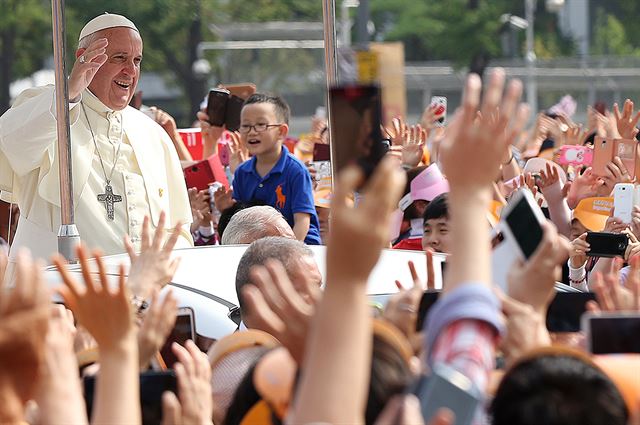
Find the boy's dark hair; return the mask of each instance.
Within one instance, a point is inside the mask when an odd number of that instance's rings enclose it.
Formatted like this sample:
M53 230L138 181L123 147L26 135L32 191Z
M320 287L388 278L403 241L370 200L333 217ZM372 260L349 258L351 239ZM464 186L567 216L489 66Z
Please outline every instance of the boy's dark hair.
M427 206L424 212L423 218L423 222L426 224L427 220L443 218L449 218L448 207L448 193L442 193L433 199Z
M566 353L551 353L524 360L508 371L502 380L489 409L493 425L536 425L540 424L553 425L626 425L628 418L628 412L624 401L617 387L601 370L576 356Z
M281 121L281 123L289 124L290 114L290 108L284 99L279 96L272 95L260 93L255 93L248 98L244 103L244 106L251 104L265 103L272 104L274 107L277 118Z

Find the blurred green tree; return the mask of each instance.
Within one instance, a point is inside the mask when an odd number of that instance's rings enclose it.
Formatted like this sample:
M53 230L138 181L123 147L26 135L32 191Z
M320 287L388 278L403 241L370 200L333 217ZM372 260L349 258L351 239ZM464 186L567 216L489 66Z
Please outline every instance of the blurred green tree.
M440 60L451 60L457 67L473 65L480 58L492 58L501 57L500 30L502 26L500 16L507 13L524 17L524 1L502 0L426 0L417 2L412 0L372 0L372 14L377 30L376 37L385 41L404 41L406 60L411 61ZM538 1L535 23L536 51L539 57L553 56L572 53L573 44L570 40L563 38L558 29L556 16L547 12L542 1ZM520 32L519 40L524 50L524 33Z
M10 107L10 85L15 79L26 77L42 67L45 59L51 55L51 4L49 0L0 0L0 115Z

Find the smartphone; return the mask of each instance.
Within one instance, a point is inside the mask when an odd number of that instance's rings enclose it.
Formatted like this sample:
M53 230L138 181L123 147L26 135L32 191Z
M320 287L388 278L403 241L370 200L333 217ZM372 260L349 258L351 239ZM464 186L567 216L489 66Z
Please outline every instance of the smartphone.
M581 317L586 311L586 302L596 299L595 294L591 292L556 292L554 298L548 307L546 319L546 326L549 332L579 332L581 329Z
M429 312L438 299L441 291L434 291L430 290L424 292L419 305L418 314L416 324L416 331L419 332L423 330L424 323Z
M428 419L433 417L439 409L445 407L456 413L454 425L468 425L472 424L477 410L483 398L481 393L467 376L447 365L441 363L435 365L431 375L421 377L415 385L412 391L420 401L422 416Z
M493 248L492 255L492 269L494 283L507 293L507 276L512 266L515 261L528 259L536 250L543 237L542 225L546 220L532 193L526 187L516 191L512 196L508 204L503 209L501 220L493 230L492 244Z
M324 161L330 161L330 145L321 143L315 143L313 149L313 162Z
M587 313L582 318L582 329L585 333L588 351L593 354L609 354L632 353L640 353L640 313L628 312L616 312L612 313Z
M594 152L593 157L592 168L594 173L599 176L603 176L607 174L606 165L611 161L613 157L614 145L614 141L610 139L608 140L601 137L596 137L594 144Z
M621 219L624 223L631 224L632 213L634 202L634 185L631 183L619 183L614 186L614 217Z
M177 359L171 348L173 342L183 345L190 339L195 342L195 320L193 310L189 307L183 307L178 309L176 320L174 327L162 348L160 353L168 369L172 369L177 361Z
M177 394L177 380L174 371L151 371L140 373L139 379L142 420L143 425L161 424L162 420L162 394L166 391L170 391ZM96 376L88 376L83 379L84 395L88 417L91 417L94 403L95 385Z
M222 88L214 88L209 91L207 106L207 113L209 117L209 123L214 126L221 127L225 124L225 120L227 107L227 102L230 96L230 91Z
M234 95L231 95L227 100L226 106L225 117L225 125L227 130L234 132L238 130L240 126L241 115L241 111L244 104L244 99Z
M375 168L385 155L389 147L388 143L384 143L381 128L382 109L381 104L381 91L378 85L356 85L353 84L330 88L329 99L331 111L331 118L330 129L335 158L336 169L340 170L349 164L359 165L367 178L372 174Z
M578 166L582 165L589 166L593 163L593 148L587 146L565 145L558 149L554 155L554 161L561 165L569 165Z
M625 252L629 242L628 235L621 233L591 232L587 232L586 242L590 244L590 249L586 256L599 257L624 257Z
M435 112L436 116L441 117L436 120L435 125L439 127L444 127L446 124L447 100L447 98L443 96L432 96L431 100L430 105L435 105L436 107Z
M636 140L624 139L615 140L614 149L614 156L618 156L627 170L631 178L634 179L636 174L636 167L637 149L638 143ZM613 160L613 157L610 159Z

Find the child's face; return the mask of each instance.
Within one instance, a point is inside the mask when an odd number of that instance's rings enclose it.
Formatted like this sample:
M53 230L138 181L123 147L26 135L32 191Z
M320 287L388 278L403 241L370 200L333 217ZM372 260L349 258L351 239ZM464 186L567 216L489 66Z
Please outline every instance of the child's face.
M242 139L251 155L258 156L273 153L279 151L282 143L288 132L288 126L280 121L277 117L274 105L266 103L257 103L244 106L241 112L241 127L247 125L252 125L265 124L270 126L264 131L258 132L252 127L248 133L241 132Z
M427 220L424 225L424 231L422 239L422 245L423 249L430 248L436 252L443 253L449 253L450 245L450 237L448 219L447 217L442 217L440 218Z

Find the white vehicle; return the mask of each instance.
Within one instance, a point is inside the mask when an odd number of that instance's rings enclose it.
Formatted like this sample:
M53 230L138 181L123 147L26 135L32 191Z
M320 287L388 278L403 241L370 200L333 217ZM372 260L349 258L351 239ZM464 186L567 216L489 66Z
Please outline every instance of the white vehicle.
M171 289L178 300L179 307L190 307L194 310L196 334L216 340L235 331L238 326L238 300L235 287L235 276L238 263L248 245L235 246L210 246L175 250L173 255L181 257L180 265L172 281L163 291ZM373 270L368 283L368 293L373 301L384 304L389 295L398 291L394 280L400 280L408 289L412 284L412 280L407 264L410 259L414 262L419 276L426 282L426 262L424 253L416 251L392 250L388 249L382 252L379 262ZM128 255L123 254L104 257L107 272L115 286L119 263L124 263L128 268L129 262ZM326 268L325 263L326 246L311 246L324 280ZM441 288L441 262L445 259L444 255L434 254L435 285L437 289ZM52 287L62 284L59 273L52 267L47 270L46 275L47 280ZM76 275L77 281L83 282L79 266L74 265L69 268Z

